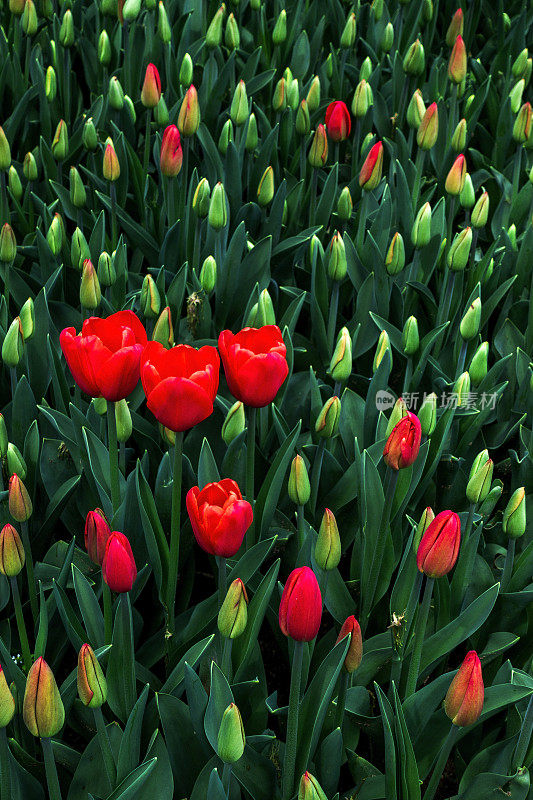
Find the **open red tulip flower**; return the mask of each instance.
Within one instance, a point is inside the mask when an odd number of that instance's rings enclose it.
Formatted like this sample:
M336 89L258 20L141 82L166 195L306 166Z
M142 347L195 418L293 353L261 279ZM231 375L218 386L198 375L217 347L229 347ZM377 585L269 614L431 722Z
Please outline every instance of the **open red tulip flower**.
M234 397L251 407L259 408L267 406L272 402L288 374L288 366L286 356L286 348L279 327L275 325L268 325L260 328L247 327L235 334L228 330L221 331L218 342L219 350L229 388Z
M306 566L292 570L287 580L282 595L279 611L279 625L284 635L290 637L296 641L312 641L317 635L320 627L322 614L322 599L320 589L314 572Z
M60 345L76 384L87 394L93 397L102 397L111 402L125 399L133 391L139 380L139 375L141 355L147 342L146 331L137 316L130 310L122 310L106 318L91 317L84 321L81 333L77 334L73 327L64 328L60 335Z
M227 478L220 481L207 484L202 490L197 486L191 488L186 497L186 504L194 535L200 547L210 554L223 558L232 557L239 550L246 532L252 523L253 515L251 504L243 499L236 481Z
M112 531L106 543L105 553L102 565L102 572L104 580L111 590L118 593L122 593L130 591L137 576L137 569L129 540L123 533L116 531Z
M343 101L334 101L327 106L325 118L325 122L328 133L330 137L334 142L338 142L346 140L350 134L351 128L351 121L350 114L346 105Z
M158 342L150 341L144 350L141 366L141 380L147 399L148 408L162 425L175 432L182 432L191 428L206 419L213 411L213 404L218 390L220 361L216 348L212 346L203 346L199 350L184 344L180 344L168 350Z

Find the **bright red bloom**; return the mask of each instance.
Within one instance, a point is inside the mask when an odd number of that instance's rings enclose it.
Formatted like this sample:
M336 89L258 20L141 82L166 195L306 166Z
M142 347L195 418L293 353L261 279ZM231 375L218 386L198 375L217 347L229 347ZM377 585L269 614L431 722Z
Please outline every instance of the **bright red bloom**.
M476 652L473 650L468 652L459 670L453 679L445 698L444 705L445 712L454 724L461 727L470 725L477 721L483 710L484 698L484 687L480 661Z
M428 526L420 542L417 552L417 564L419 571L432 578L444 576L452 569L456 562L460 544L460 520L457 514L448 509L439 513Z
M208 553L224 558L232 557L239 550L245 534L254 519L251 504L243 499L236 481L226 478L218 482L209 483L201 491L197 485L190 489L186 497L186 504L194 535L199 545Z
M180 134L176 125L169 125L165 130L163 134L160 157L160 165L162 174L167 177L176 177L179 173L182 167L183 155L180 139Z
M158 104L161 97L161 82L158 70L153 63L149 63L146 69L144 81L141 93L141 101L144 107L149 108L155 108Z
M359 176L359 184L362 189L369 191L374 189L378 186L382 176L383 156L383 144L379 140L369 151L361 168Z
M322 608L322 599L320 589L314 572L306 566L292 570L286 582L281 599L279 611L279 623L282 633L297 641L312 641L317 635L321 624Z
M141 363L141 380L147 399L147 406L161 424L173 431L185 431L206 419L213 411L213 404L218 390L220 361L216 348L212 346L204 346L197 350L189 345L181 344L167 350L159 342L151 341L145 348Z
M121 593L130 591L137 576L137 570L129 539L122 533L117 531L113 531L108 538L105 549L105 553L102 566L103 579L112 591Z
M229 388L234 397L249 406L258 408L267 406L272 402L288 374L288 366L286 358L286 348L279 327L275 325L267 325L260 328L246 327L236 334L228 330L222 331L219 337L218 344L220 354Z
M394 470L398 470L409 466L414 463L418 455L421 441L421 425L417 416L411 412L408 412L407 416L402 417L392 430L386 443L383 453L383 457L388 466Z
M349 634L351 634L350 644L345 659L344 664L345 668L350 674L358 668L361 662L363 649L362 640L362 636L360 626L354 615L350 615L344 622L338 635L336 643L340 642L343 639Z
M325 124L329 135L332 140L336 142L343 141L350 135L351 127L351 121L350 114L346 105L343 101L334 101L327 106L325 118Z
M87 514L84 532L84 539L87 552L92 561L101 566L104 558L107 540L111 534L111 530L102 510L98 508Z
M93 397L103 396L107 401L117 401L125 398L133 391L139 379L140 358L147 341L146 331L137 316L130 310L122 310L106 318L91 317L84 321L81 334L77 335L74 328L65 328L60 335L60 344L70 370L76 382L82 391Z

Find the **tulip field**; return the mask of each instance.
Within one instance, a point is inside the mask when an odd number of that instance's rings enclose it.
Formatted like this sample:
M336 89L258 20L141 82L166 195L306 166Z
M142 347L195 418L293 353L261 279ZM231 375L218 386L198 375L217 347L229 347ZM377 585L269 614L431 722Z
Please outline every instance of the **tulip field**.
M533 432L533 1L523 0L1 0L0 13L0 800L533 800Z

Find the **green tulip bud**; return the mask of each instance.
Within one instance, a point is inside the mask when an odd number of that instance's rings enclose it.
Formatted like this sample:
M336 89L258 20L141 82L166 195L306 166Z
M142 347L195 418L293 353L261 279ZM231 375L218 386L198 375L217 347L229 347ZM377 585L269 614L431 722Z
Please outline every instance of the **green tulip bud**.
M471 224L474 229L483 227L487 224L489 209L489 196L487 191L483 191L482 195L478 199L472 211L471 218Z
M375 21L378 22L381 20L383 13L383 4L384 6L383 0L372 0L371 7L371 13Z
M274 46L278 46L285 42L287 35L287 31L286 10L282 9L277 19L273 30L272 37L272 41Z
M435 515L431 507L427 507L423 512L417 527L413 540L413 550L416 556L420 542L429 525L435 517Z
M273 96L272 102L272 106L273 110L277 113L284 111L287 106L287 88L285 79L282 77L276 84Z
M161 303L158 289L152 276L148 274L144 277L141 289L140 298L140 306L141 312L145 318L152 319L157 318L160 312Z
M222 182L218 182L214 187L209 206L208 219L209 225L216 231L222 230L227 224L228 220L228 216L226 194Z
M203 290L206 294L210 294L216 286L217 266L214 256L210 255L204 261L201 268L199 279Z
M340 219L347 222L351 219L353 208L353 203L348 186L345 186L341 191L337 205L337 214Z
M426 107L420 89L416 89L412 96L407 109L406 116L407 122L410 128L418 131L419 127L426 112Z
M473 384L475 387L480 383L486 375L488 370L488 364L489 342L483 342L477 349L472 359L468 370Z
M116 76L112 76L110 79L108 89L108 98L110 106L115 110L118 111L122 109L124 105L124 92L120 82Z
M331 359L328 371L332 378L336 382L346 382L351 375L352 367L352 341L348 329L344 326L339 333L333 355Z
M33 0L26 0L21 20L21 26L24 33L29 36L33 36L37 31L38 25L37 12Z
M163 94L162 93L157 105L154 110L154 118L158 126L163 128L167 126L169 123L170 118L168 108ZM126 96L125 99L126 102Z
M466 119L462 118L458 123L453 134L451 141L451 148L457 153L463 152L466 146L467 126Z
M25 156L23 164L23 173L28 181L33 181L37 180L38 176L38 169L36 160L32 152L28 152Z
M411 232L411 241L416 248L421 248L427 246L431 238L431 229L432 211L429 202L426 202L419 210L415 219Z
M68 7L64 13L60 29L59 39L62 46L69 49L74 43L75 36L74 33L74 24L72 12Z
M342 552L341 549L341 542L337 524L334 514L330 510L326 508L322 519L317 538L314 554L317 565L323 570L328 571L336 568L340 561Z
M233 131L233 127L231 119L228 119L224 124L222 128L218 143L218 149L221 154L225 156L230 142L234 141Z
M365 117L369 109L373 104L373 93L370 84L363 78L358 84L355 90L351 106L352 113L356 119L361 119Z
M108 33L104 28L99 36L97 54L98 52L98 60L101 65L105 66L109 66L111 61L112 53L111 44Z
M471 177L469 173L467 173L465 178L465 182L462 190L459 196L460 203L462 208L468 209L472 208L475 203L475 195Z
M311 491L310 483L307 469L303 458L298 453L292 461L291 466L288 483L288 494L291 501L298 506L304 506L309 502Z
M375 373L380 365L384 357L387 356L389 360L390 368L392 368L392 353L389 336L385 330L382 330L379 337L373 364L373 372Z
M60 216L57 212L53 218L48 230L46 238L51 251L54 256L58 256L60 254L63 244L63 230L62 221Z
M429 437L433 434L436 426L436 419L437 397L435 393L430 393L429 395L425 395L424 399L419 410L418 415L421 425L422 434Z
M71 244L71 262L73 267L81 271L85 260L90 260L91 256L88 244L84 235L78 226L73 233Z
M407 75L418 76L422 74L425 68L425 55L424 48L420 40L416 38L416 41L411 44L403 60L403 70Z
M118 15L118 5L117 0L100 0L100 8L103 15L113 17L116 19Z
M230 443L245 430L246 424L245 418L244 405L241 401L238 401L232 405L227 414L223 424L221 433L224 443L229 446Z
M519 144L525 144L529 137L531 131L533 114L531 104L528 101L521 106L514 124L512 133L514 141Z
M472 240L472 232L470 227L468 227L455 235L454 239L450 248L447 261L449 268L453 271L460 271L464 270L468 262Z
M394 40L394 30L393 26L390 21L384 28L381 38L380 46L383 53L389 53L392 47Z
M320 412L315 423L315 432L322 438L331 438L335 435L337 431L341 408L341 404L340 399L336 396L327 400Z
M17 366L23 354L24 345L22 333L22 328L20 318L16 317L12 322L8 329L6 335L2 344L1 353L2 362L9 368L13 368Z
M525 533L526 527L526 500L524 486L515 490L508 503L503 514L503 519L502 523L503 531L509 538L515 539L520 537Z
M9 169L8 176L8 183L9 189L14 198L19 202L21 201L23 193L22 185L19 176L15 167L12 164Z
M243 80L240 80L235 89L230 110L230 115L231 119L236 126L240 126L244 124L248 118L249 112L248 101L245 83Z
M248 153L253 152L257 148L258 142L258 134L257 123L256 118L254 113L251 113L249 117L245 143L245 148Z
M317 110L320 104L321 94L321 88L319 76L315 76L311 82L306 98L307 105L310 113Z
M359 81L364 81L362 80L368 81L372 73L372 61L368 55L363 61L360 69L359 76Z
M507 234L512 246L513 250L516 252L518 248L517 247L516 225L513 223L508 229Z
M74 207L79 208L83 208L86 203L86 191L79 173L76 167L72 166L69 172L69 182L70 200Z
M238 637L244 632L247 622L247 609L248 599L245 587L241 579L237 578L230 584L225 598L221 606L218 616L218 629L222 636L228 639L233 639Z
M478 513L484 517L488 517L493 511L497 503L501 496L503 490L503 486L500 482L495 484L483 502L478 508Z
M163 44L169 44L171 41L171 29L167 14L162 0L160 0L158 6L158 18L157 33Z
M236 762L242 757L245 746L245 735L241 716L238 707L232 702L226 709L223 714L218 734L217 745L217 752L219 757L225 763L231 764Z
M27 465L22 455L16 445L10 442L7 447L6 459L7 463L7 471L10 476L15 474L19 477L21 481L25 481L27 474Z
M434 9L432 0L423 0L422 12L423 22L428 23L433 19Z
M525 81L522 77L522 79L518 81L509 93L510 102L511 110L513 114L517 114L521 106L523 93L525 86Z
M481 321L481 299L478 297L475 299L467 310L460 323L460 335L466 342L474 338L478 335Z
M524 48L519 54L513 63L512 68L512 74L515 79L523 78L523 74L527 66L528 56L528 48Z
M57 126L51 148L54 158L58 161L64 161L68 155L69 149L69 145L67 127L65 121L61 119Z
M471 469L468 483L466 489L466 496L470 503L479 503L483 502L489 493L491 487L493 471L493 461L489 457L488 451L484 450L476 456Z
M22 331L23 342L25 342L31 339L34 333L35 327L35 318L34 303L32 298L28 298L23 305L20 311L19 317Z
M154 326L152 336L152 340L161 343L167 350L174 346L174 337L172 319L170 307L166 306L162 311Z
M340 47L346 49L352 48L354 46L356 38L356 19L355 15L352 11L348 17L341 36L340 43Z
M88 258L83 261L82 274L80 288L80 304L83 309L92 310L96 309L99 305L101 301L101 290L96 271L90 259Z
M185 53L182 60L179 73L179 82L182 87L188 87L192 84L193 80L194 67L193 64L192 59L189 53Z
M4 264L10 264L15 260L17 249L17 245L15 235L10 224L6 222L2 227L0 234L0 261Z
M329 245L327 253L328 260L327 265L328 276L335 281L342 281L346 275L347 271L347 260L344 242L342 234L338 231L336 231Z
M199 182L194 194L192 204L193 210L199 219L203 219L208 215L210 204L210 185L206 178L202 178Z
M125 2L122 10L122 14L125 22L131 22L137 19L140 13L141 9L141 0L125 0Z
M47 69L45 79L45 94L47 99L49 103L53 102L56 96L57 92L57 81L56 74L54 68L50 65Z
M407 320L404 326L402 336L402 341L405 355L411 356L419 350L419 336L417 318L411 315Z
M396 232L393 237L389 246L385 260L385 264L386 270L389 275L394 275L399 273L405 266L405 251L403 239L400 233Z
M268 166L262 176L258 187L257 194L258 203L260 207L265 207L271 202L274 196L274 174L272 166Z
M225 13L225 4L223 3L216 12L206 32L205 40L208 47L213 48L217 47L221 44L222 38L222 26Z
M399 397L394 405L389 418L385 434L387 440L394 428L403 417L408 416L409 412L406 404L402 397Z
M468 372L463 372L457 379L455 382L453 392L457 398L457 408L467 404L471 384L470 377Z
M420 149L427 151L431 149L435 144L437 140L439 124L438 117L438 107L436 103L432 103L425 112L418 128L417 135L417 143Z
M240 36L237 22L232 12L230 14L226 23L225 34L225 43L229 50L235 50L239 48L240 44Z
M131 415L126 398L115 402L115 412L117 432L117 441L120 443L124 443L131 437L133 428Z
M292 79L287 85L287 103L288 107L295 111L297 110L299 103L299 84L297 79Z
M92 117L86 120L83 131L82 136L82 142L84 146L88 151L92 151L96 150L98 143L98 138L95 126Z
M260 293L258 302L251 309L246 322L246 326L259 328L268 325L272 325L276 323L275 314L271 298L267 290L265 289Z
M105 676L93 650L89 644L84 644L79 651L77 674L77 684L78 694L83 704L89 708L99 708L107 701L107 684Z
M310 773L307 770L302 776L300 781L298 795L298 800L327 800L326 796L317 779Z
M110 287L116 282L116 273L113 260L109 254L104 250L99 257L97 269L97 274L100 285L104 287Z

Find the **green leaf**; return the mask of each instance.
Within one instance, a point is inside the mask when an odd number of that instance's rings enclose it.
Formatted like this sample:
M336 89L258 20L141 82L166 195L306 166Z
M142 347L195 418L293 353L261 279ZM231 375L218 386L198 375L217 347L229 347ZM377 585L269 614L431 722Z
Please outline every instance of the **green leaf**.
M116 610L112 639L112 645L108 661L106 677L108 685L108 703L113 712L124 722L128 719L136 700L135 657L132 616L129 596L128 592L120 595Z
M223 714L226 709L234 700L231 689L224 675L216 663L217 662L211 661L211 684L208 705L206 711L204 722L204 728L206 736L214 751L218 752L217 741L218 743L218 735Z
M278 503L288 467L293 455L293 451L301 428L301 421L299 421L292 430L284 444L279 448L267 474L257 498L254 509L255 529L259 534L260 539L264 538L267 534Z
M134 706L128 718L121 740L117 764L117 782L121 782L139 764L142 726L144 713L148 696L149 686L146 685Z
M74 587L78 603L88 637L88 641L94 649L104 645L104 620L100 605L92 588L82 572L72 563L72 574Z

